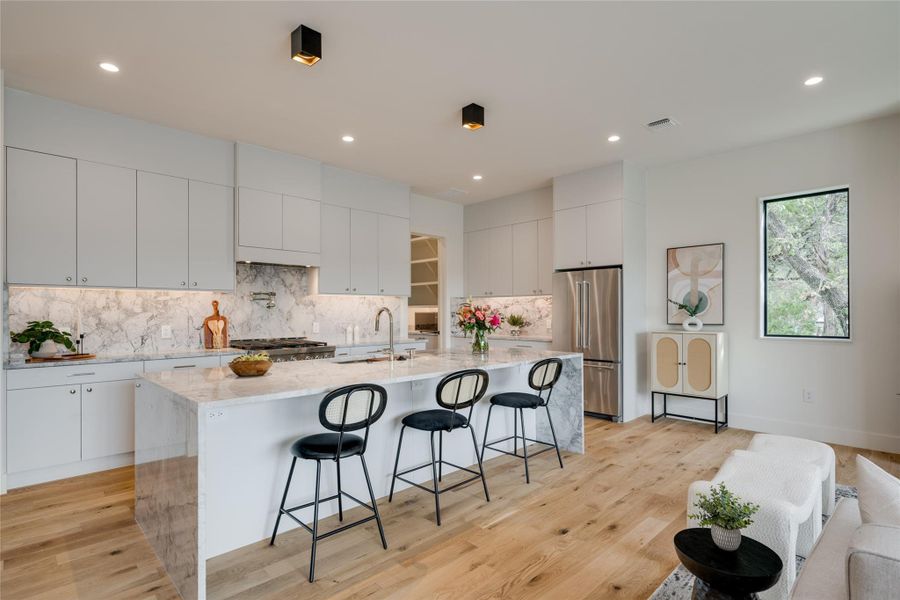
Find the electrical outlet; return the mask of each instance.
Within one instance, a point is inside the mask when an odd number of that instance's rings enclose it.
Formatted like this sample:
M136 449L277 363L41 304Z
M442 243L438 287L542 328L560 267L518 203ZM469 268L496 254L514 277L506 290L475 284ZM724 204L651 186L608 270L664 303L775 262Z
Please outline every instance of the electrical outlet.
M207 413L208 421L219 421L225 419L225 412L222 408L217 410L212 410Z
M170 325L161 325L161 339L172 339L173 335L172 333L172 329Z
M815 391L810 389L802 389L802 400L804 403L808 403L812 404L815 403Z
M320 331L320 326L319 322L313 322L312 327L312 332L317 335Z

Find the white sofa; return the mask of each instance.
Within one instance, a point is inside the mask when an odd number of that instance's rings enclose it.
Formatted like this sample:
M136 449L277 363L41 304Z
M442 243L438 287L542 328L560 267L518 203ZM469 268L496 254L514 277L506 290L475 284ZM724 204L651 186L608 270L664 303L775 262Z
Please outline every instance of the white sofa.
M900 527L862 523L857 499L842 498L838 503L832 515L827 522L818 541L806 561L794 585L791 595L791 600L884 600L900 598Z

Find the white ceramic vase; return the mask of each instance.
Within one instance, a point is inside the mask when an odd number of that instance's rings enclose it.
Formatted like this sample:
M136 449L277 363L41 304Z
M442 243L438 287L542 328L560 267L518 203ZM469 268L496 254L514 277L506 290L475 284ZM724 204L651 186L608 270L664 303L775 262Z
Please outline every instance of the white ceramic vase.
M725 551L736 551L740 546L742 537L740 529L726 529L716 525L711 525L711 535L716 546Z
M55 356L58 352L58 348L56 344L53 340L45 340L41 345L37 351L32 353L32 357L44 358L51 357Z
M695 316L689 316L683 320L682 325L684 330L691 332L699 331L703 328L703 324L701 320Z

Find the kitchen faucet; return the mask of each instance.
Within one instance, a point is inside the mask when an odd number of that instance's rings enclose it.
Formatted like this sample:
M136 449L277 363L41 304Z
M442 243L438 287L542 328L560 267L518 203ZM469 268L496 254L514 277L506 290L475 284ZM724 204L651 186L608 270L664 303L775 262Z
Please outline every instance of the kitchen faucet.
M380 326L380 318L383 312L387 312L389 319L389 355L391 360L394 361L394 339L393 316L391 311L386 306L382 306L378 311L375 318L375 333L379 332Z

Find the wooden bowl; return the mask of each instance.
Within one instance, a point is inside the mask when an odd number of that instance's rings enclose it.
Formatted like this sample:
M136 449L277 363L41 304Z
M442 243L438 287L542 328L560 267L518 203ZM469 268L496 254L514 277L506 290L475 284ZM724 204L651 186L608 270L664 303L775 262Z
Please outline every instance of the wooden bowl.
M230 368L238 377L253 377L265 375L273 364L271 360L242 361L234 360L229 363Z

